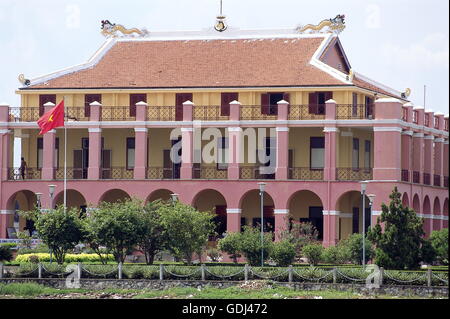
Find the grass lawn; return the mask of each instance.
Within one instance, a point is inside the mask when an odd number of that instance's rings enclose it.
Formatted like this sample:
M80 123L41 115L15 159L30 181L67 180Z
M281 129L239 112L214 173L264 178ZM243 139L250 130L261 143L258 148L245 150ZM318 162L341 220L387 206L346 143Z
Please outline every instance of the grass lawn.
M359 293L348 291L295 291L294 289L286 287L268 286L260 282L249 282L236 287L224 288L205 288L201 289L193 288L172 288L165 290L150 290L146 289L136 290L131 289L127 290L119 289L92 290L80 289L59 289L47 287L33 283L13 284L5 285L0 283L0 299L22 298L45 299L414 299L431 299L424 297L403 297L388 295L367 296Z

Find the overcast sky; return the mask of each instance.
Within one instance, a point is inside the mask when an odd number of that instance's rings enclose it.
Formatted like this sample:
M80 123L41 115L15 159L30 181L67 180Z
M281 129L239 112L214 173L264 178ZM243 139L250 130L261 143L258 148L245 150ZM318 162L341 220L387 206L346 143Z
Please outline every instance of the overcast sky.
M223 0L223 10L231 27L244 29L265 28L293 28L301 24L315 23L345 13L347 27L339 37L354 70L402 92L407 86L412 89L411 100L417 105L423 105L423 86L427 85L426 107L448 114L449 58L449 4L447 0L375 0L371 1L351 0L316 0L312 1L290 0ZM84 62L101 46L105 39L100 33L100 21L104 19L130 27L146 27L149 31L184 30L197 30L212 27L219 10L219 0L94 0L0 0L0 101L18 105L20 101L14 92L20 85L16 77L22 72L29 79L63 68Z

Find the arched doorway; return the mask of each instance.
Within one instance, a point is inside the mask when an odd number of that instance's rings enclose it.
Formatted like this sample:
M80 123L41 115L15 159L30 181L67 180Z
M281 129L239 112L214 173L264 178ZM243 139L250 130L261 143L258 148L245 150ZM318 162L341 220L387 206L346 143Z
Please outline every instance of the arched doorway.
M440 230L441 228L441 210L440 201L438 197L436 197L434 201L433 208L433 226L432 230Z
M407 193L404 193L402 199L402 203L403 207L409 207L409 198Z
M216 232L218 237L214 239L222 238L227 229L227 204L225 199L223 195L219 192L215 190L211 189L207 189L199 192L194 198L192 202L192 206L199 211L204 211L211 212L215 214L214 221L216 225Z
M79 192L75 190L71 189L67 189L67 196L66 200L67 206L70 210L70 208L75 208L81 210L83 214L85 213L87 208L87 204L85 199L83 195ZM64 193L62 190L55 198L55 206L63 205L64 203Z
M447 218L447 219L444 219L442 225L443 225L443 228L448 228L448 202L448 198L446 198L444 202L442 213L443 211L443 214L444 218Z
M311 191L307 190L302 190L293 194L289 201L289 214L293 222L310 222L315 226L319 233L318 237L319 241L323 239L323 205L322 201L318 195Z
M35 229L34 222L23 217L19 215L19 211L30 211L34 209L38 205L37 201L37 197L34 192L27 190L21 190L12 195L9 199L7 203L7 210L11 213L4 216L7 218L3 218L2 227L6 228L4 231L7 238L13 239L17 239L17 232L21 232L26 231L31 235L35 233Z
M424 218L424 228L425 236L427 237L431 234L432 226L431 211L431 206L430 201L428 196L425 196L423 204L423 215L425 215Z
M112 203L123 201L129 199L130 199L130 197L125 191L118 189L113 189L104 193L101 197L99 201L99 203L103 202L107 202Z
M171 199L171 194L173 194L173 192L169 190L165 189L160 189L154 191L147 197L146 202L152 202L158 200L160 200L167 201Z
M261 221L261 203L260 197L259 190L255 189L249 191L243 195L240 201L241 215L241 230L244 225L256 227L260 227ZM264 229L265 232L274 232L275 230L274 203L273 199L269 193L264 192L263 207Z
M416 193L413 198L413 210L417 213L415 214L419 214L421 213L420 204L420 200L418 195Z
M339 222L338 229L339 239L345 239L354 233L362 233L363 229L363 212L362 197L360 191L350 191L341 195L337 202L336 208L339 212ZM368 196L365 196L365 231L366 233L371 224L371 215Z

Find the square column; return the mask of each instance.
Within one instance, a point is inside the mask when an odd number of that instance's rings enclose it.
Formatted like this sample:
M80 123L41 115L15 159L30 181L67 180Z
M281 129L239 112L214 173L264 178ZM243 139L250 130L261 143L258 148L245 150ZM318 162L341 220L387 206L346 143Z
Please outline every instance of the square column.
M55 155L54 157L56 138L56 130L54 129L44 134L43 139L43 156L42 179L45 180L50 180L54 179L55 167ZM45 113L51 110L56 105L48 101L48 103L44 104L45 109Z
M101 121L101 116L102 104L101 104L98 102L93 102L89 104L90 106L90 121L94 122L98 122Z
M230 107L230 115L229 120L232 121L239 121L240 119L240 111L241 103L235 100L229 103Z
M326 247L333 246L337 244L339 236L338 231L339 211L324 210L323 213L323 246Z
M182 136L182 161L181 165L180 174L181 179L192 179L193 174L192 169L193 171L193 128L181 128Z
M228 130L229 149L228 154L228 180L239 180L240 175L239 169L239 165L241 162L242 128L238 127L229 127Z
M0 182L8 180L8 169L12 166L10 162L11 155L10 149L11 142L10 144L11 133L10 130L6 129L0 129Z
M237 208L227 208L227 231L228 233L233 232L240 232L241 226L241 218L242 210Z
M401 141L401 145L402 149L401 154L402 157L401 162L401 166L402 170L407 170L408 172L407 176L402 175L402 181L411 182L412 160L412 139L413 131L404 131L402 132ZM403 178L407 177L407 179Z
M96 180L100 179L101 157L101 148L102 128L89 128L89 160L88 175L88 179L92 180ZM92 108L91 111L92 113Z
M336 168L337 156L336 152L337 148L337 134L339 131L339 129L335 127L325 127L323 131L325 136L325 142L324 165L324 180L328 181L332 181L336 180Z
M418 172L420 173L424 171L424 143L423 139L424 137L423 133L414 133L413 136L413 170L414 172ZM421 176L418 181L412 181L418 183L422 183L423 179Z
M147 159L148 153L147 149L148 129L146 128L135 128L135 158L134 175L134 179L146 179L147 163ZM139 107L136 109L139 110Z
M277 180L284 180L288 179L288 160L289 138L289 127L276 127L276 135L277 133L276 142L276 170L275 174Z
M436 138L434 141L435 145L434 150L434 175L438 175L439 177L439 186L443 186L442 176L443 174L443 153L444 139L442 138Z
M433 184L432 179L433 181L433 167L434 163L433 158L433 146L434 136L430 135L428 135L424 137L424 174L428 174L429 178L426 182L427 182L428 186Z
M281 234L287 230L288 217L289 209L274 209L275 225L275 241L277 241L281 240Z
M10 210L0 210L0 238L4 238L3 239L7 238L7 227L9 227L13 224L12 223L14 216L14 211Z
M374 127L374 155L373 178L375 180L390 180L401 181L401 135L402 129L399 127Z

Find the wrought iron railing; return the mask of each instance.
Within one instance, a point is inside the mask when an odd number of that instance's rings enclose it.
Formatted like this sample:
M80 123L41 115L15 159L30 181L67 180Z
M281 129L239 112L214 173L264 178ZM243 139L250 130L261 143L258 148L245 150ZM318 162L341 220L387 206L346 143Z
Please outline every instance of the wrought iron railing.
M70 180L81 179L87 179L87 169L79 168L67 167L66 170L66 178ZM65 168L61 167L57 169L56 170L55 175L55 179L58 180L63 180L64 178L64 169Z
M175 170L171 168L155 167L148 167L147 170L147 179L153 179L151 180L160 179L178 179L180 178L180 174L179 170Z
M89 121L89 116L86 116L85 109L85 107L77 107L73 106L75 107L66 107L65 110L65 115L67 120L80 121Z
M288 178L290 179L301 180L323 180L323 169L316 169L308 167L291 167L293 168L289 168L289 174Z
M448 188L449 186L449 176L444 176L444 187Z
M373 104L336 104L336 119L342 119L346 120L355 119L373 119Z
M441 185L441 179L440 175L434 174L434 178L433 185L436 186L440 187Z
M416 171L413 171L413 183L415 183L419 184L420 182L420 172Z
M205 165L201 165L203 166L193 168L193 179L227 179L228 174L227 173L227 169L217 169L217 166L213 166L211 165L207 166Z
M24 170L19 169L21 168L9 168L8 171L8 180L40 180L42 175L41 174L41 168L34 168L28 167Z
M193 120L210 121L222 121L229 120L229 116L227 115L221 115L221 106L219 105L208 105L204 106L200 105L194 105L193 110Z
M405 182L409 182L409 170L403 170L402 168L401 175L401 180Z
M291 120L321 120L325 119L325 104L322 104L318 105L289 105L289 114L288 119Z
M101 178L104 179L133 179L134 175L134 171L132 168L131 170L126 168L127 167L112 167L110 168L101 168Z
M423 184L426 185L430 185L431 183L431 177L429 173L423 173Z
M176 107L174 106L148 106L147 111L147 120L150 121L175 121L176 119Z
M40 116L39 115L39 107L9 107L9 122L34 122L38 120Z
M265 174L261 173L260 168L262 166L242 166L239 168L240 174L240 179L275 179L275 174Z
M101 109L101 120L104 121L133 121L137 120L135 115L131 115L131 107L129 106L102 106Z
M372 168L337 168L336 171L336 179L342 181L352 181L369 180L373 179L372 174Z
M278 116L279 115L271 114L263 114L261 109L265 107L266 106L256 105L242 105L240 109L240 120L277 120ZM265 108L269 108L268 106Z

